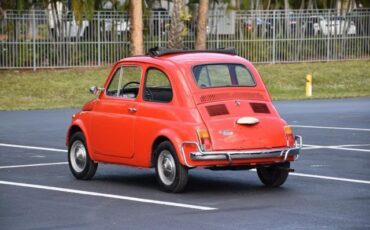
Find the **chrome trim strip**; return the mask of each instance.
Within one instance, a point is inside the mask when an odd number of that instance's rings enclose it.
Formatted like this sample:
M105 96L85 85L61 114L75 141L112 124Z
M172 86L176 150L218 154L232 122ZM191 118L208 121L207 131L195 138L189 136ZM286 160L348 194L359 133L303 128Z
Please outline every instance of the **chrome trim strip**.
M264 158L283 157L282 161L286 161L290 155L295 156L295 160L297 160L299 155L299 151L302 147L302 137L297 135L295 138L295 143L293 148L284 148L262 149L249 150L231 151L202 151L198 143L194 141L186 141L181 144L181 153L185 163L189 167L194 167L187 160L185 155L184 146L187 145L195 145L199 151L196 152L191 152L190 156L192 160L228 160L231 166L233 160L238 159L255 159Z
M189 144L193 144L197 146L198 150L202 151L201 150L198 144L198 143L199 142L191 141L186 141L182 143L180 147L180 149L184 162L186 166L191 168L193 167L195 166L193 166L187 162L186 156L185 155L184 146L188 144L189 146Z

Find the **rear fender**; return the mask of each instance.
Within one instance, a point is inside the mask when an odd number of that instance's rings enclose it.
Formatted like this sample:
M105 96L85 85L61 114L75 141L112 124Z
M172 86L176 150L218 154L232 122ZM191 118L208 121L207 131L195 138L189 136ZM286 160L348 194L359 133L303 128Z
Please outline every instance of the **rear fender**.
M181 137L178 133L173 130L169 129L163 129L158 133L157 137L162 136L167 138L172 144L176 151L177 156L181 164L186 166L186 163L181 153L181 145L183 142L183 140L187 140L187 138L185 137Z

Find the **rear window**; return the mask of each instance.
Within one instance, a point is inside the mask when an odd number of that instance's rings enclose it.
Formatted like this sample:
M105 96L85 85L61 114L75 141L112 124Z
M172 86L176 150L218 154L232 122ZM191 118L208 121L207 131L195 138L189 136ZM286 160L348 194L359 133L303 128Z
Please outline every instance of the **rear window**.
M252 87L256 85L255 81L252 75L247 68L242 65L238 64L207 64L205 65L198 65L193 68L193 75L197 84L201 88L224 87L239 87L237 86L246 87Z

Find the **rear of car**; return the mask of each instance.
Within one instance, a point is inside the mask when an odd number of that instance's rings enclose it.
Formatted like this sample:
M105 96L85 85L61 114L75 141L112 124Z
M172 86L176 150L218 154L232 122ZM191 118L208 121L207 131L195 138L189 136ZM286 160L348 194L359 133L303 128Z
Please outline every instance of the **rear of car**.
M185 63L190 87L193 95L193 99L203 121L205 127L196 130L198 141L186 141L182 144L181 151L188 158L187 167L207 167L220 169L233 168L241 166L248 169L261 166L284 165L287 170L291 170L288 163L297 159L302 143L301 137L293 135L292 130L280 116L274 107L263 81L251 63L237 56L225 54L195 54L191 58L183 56L183 60L192 60Z

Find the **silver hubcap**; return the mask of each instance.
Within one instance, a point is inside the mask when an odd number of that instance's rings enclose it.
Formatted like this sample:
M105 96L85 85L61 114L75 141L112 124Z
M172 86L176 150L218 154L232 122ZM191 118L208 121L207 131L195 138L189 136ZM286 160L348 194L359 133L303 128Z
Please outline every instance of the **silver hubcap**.
M87 161L87 152L85 146L79 139L72 144L70 155L72 168L77 172L79 173L83 171L85 169Z
M170 185L175 181L176 171L176 167L174 158L168 150L163 150L159 155L157 165L159 176L161 180L164 184L169 186Z

